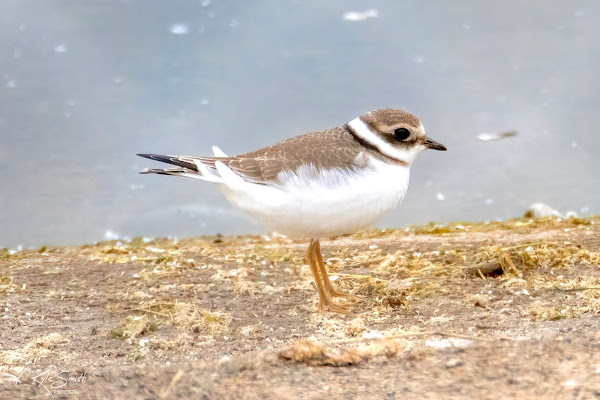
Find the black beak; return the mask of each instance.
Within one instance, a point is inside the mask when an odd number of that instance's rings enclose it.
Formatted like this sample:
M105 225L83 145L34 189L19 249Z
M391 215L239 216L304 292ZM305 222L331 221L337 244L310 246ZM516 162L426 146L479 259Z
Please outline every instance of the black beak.
M445 146L429 138L426 138L423 143L424 146L429 149L441 151L446 151L447 149Z

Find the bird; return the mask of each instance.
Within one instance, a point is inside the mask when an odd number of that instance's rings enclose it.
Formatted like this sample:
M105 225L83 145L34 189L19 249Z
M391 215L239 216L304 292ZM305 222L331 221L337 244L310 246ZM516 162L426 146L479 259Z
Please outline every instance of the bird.
M428 137L420 120L411 113L398 109L387 108L369 111L348 122L332 128L303 134L254 151L231 157L213 145L213 156L178 156L143 153L137 156L170 164L176 167L146 169L139 173L189 177L218 184L222 192L230 203L250 214L267 227L285 236L309 240L306 256L319 296L318 309L347 314L347 306L336 302L332 298L354 298L358 296L340 292L333 287L323 260L320 245L320 239L345 234L354 233L368 228L387 212L396 207L404 198L408 188L410 168L417 155L425 149L447 151L446 147Z

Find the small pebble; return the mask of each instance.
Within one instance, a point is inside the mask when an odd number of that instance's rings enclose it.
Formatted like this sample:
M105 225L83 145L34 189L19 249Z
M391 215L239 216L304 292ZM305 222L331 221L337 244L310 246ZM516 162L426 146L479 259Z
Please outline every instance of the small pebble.
M370 331L368 332L363 334L362 337L364 339L368 340L372 340L376 339L377 340L383 339L384 337L380 332L376 331Z
M454 367L462 366L463 364L460 360L456 359L452 359L454 360L449 360L446 364L446 368L456 368Z
M487 308L489 304L489 298L485 295L479 294L471 297L471 301L475 304L473 305L483 308Z
M551 207L543 203L535 203L530 206L526 211L524 215L525 218L545 218L554 216L557 217L563 217L558 211Z

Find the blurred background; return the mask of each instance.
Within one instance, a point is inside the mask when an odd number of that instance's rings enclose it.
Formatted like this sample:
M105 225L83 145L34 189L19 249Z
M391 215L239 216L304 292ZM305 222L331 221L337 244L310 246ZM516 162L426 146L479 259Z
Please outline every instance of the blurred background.
M134 156L137 152L207 155L214 143L230 154L243 153L291 136L344 123L372 108L401 107L420 117L429 135L449 147L447 153L424 152L413 166L409 192L402 206L379 222L380 227L395 227L439 221L503 219L520 216L532 202L545 202L563 212L574 209L579 215L600 214L600 134L600 73L600 2L590 0L562 2L534 1L424 1L280 0L246 1L193 0L187 1L122 0L1 0L0 17L0 247L76 244L123 237L258 233L266 231L228 203L213 184L180 178L137 174L145 167L156 167L160 164ZM477 140L480 133L516 130L519 135L497 141Z

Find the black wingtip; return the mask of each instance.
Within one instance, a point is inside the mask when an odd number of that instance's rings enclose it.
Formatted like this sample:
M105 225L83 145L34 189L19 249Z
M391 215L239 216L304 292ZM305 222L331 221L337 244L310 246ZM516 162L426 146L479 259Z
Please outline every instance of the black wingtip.
M167 155L153 154L142 153L138 153L137 156L138 156L156 161L162 162L193 170L197 171L197 167L194 163L186 161L181 160L178 156Z
M140 157L146 158L149 159L153 159L152 155L153 156L156 154L142 153L137 153L136 155Z

